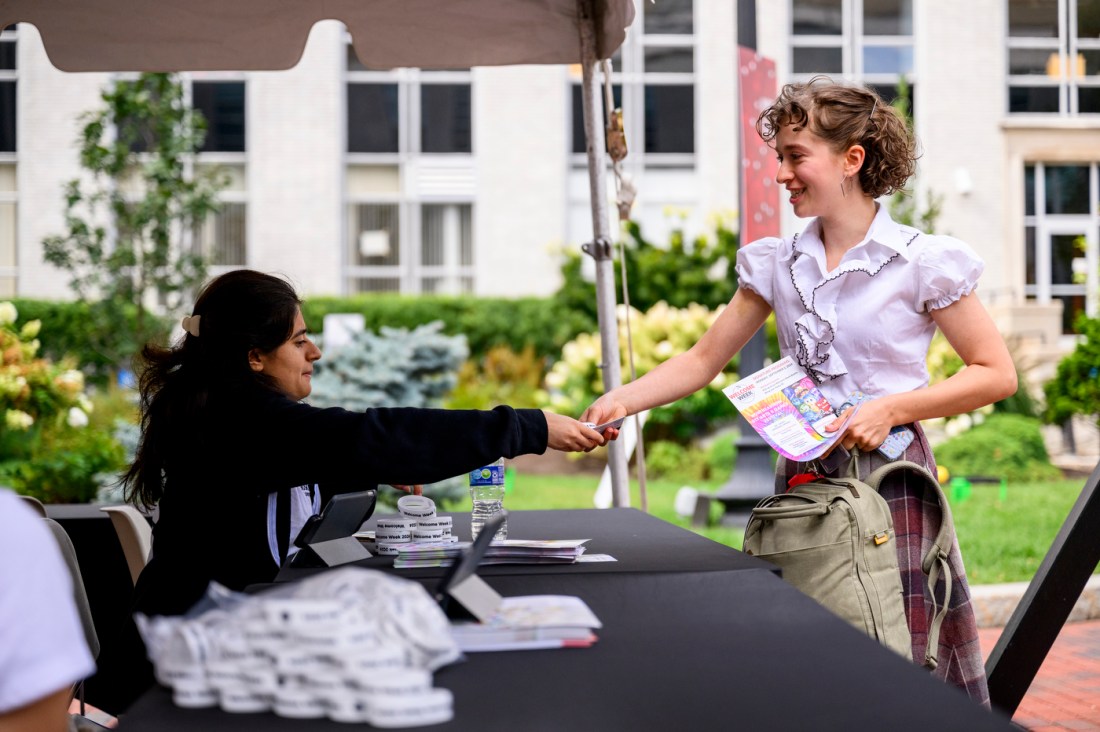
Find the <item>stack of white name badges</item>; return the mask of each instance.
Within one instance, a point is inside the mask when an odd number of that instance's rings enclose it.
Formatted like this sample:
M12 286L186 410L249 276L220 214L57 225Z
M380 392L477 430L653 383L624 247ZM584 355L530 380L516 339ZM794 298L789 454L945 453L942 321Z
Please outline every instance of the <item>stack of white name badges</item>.
M375 540L375 550L378 554L396 556L400 547L413 543L417 544L430 543L454 543L458 539L452 535L452 519L448 516L437 516L434 501L426 496L406 495L397 500L400 515L391 517L380 517L376 519Z
M159 682L172 688L175 704L186 707L219 707L228 712L272 712L283 717L320 718L392 728L444 723L453 718L453 697L449 690L432 687L432 671L460 657L446 616L421 585L373 570L346 566L256 595L237 595L212 582L206 598L186 616L136 616Z

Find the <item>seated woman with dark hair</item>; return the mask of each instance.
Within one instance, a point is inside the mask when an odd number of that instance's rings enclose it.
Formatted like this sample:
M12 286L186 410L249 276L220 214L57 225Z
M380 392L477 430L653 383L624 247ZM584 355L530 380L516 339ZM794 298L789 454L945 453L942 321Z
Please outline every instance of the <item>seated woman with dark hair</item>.
M152 557L137 582L134 609L147 615L184 613L201 597L212 579L234 590L273 579L288 555L296 530L321 506L323 495L372 488L379 484L403 485L433 482L467 472L497 459L553 449L581 451L604 444L606 439L577 420L542 410L500 407L487 411L379 407L358 413L338 408L318 409L300 401L310 394L313 365L322 354L309 338L295 289L281 278L249 270L237 270L214 279L202 290L191 315L184 319L185 336L172 348L149 344L143 349L140 379L142 437L135 458L123 480L128 500L144 507L159 506ZM290 503L292 521L275 521L279 499Z

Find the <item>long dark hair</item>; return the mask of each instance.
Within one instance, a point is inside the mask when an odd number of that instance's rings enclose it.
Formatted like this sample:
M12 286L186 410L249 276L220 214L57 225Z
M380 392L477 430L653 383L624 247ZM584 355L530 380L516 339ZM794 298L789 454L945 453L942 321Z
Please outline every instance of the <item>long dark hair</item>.
M141 437L134 460L122 480L127 501L150 509L161 499L165 469L182 458L184 447L194 443L212 393L253 383L275 388L268 378L251 370L247 357L253 349L269 354L289 339L301 301L291 285L278 277L250 270L235 270L211 280L200 292L191 316L198 316L198 323L171 348L149 342L138 356L141 426Z

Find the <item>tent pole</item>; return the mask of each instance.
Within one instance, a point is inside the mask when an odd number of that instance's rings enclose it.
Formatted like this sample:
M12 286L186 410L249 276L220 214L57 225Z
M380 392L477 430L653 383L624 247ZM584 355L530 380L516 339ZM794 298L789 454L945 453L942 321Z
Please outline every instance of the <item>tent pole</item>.
M577 4L582 56L582 95L594 239L581 248L595 259L597 312L601 343L603 384L606 392L622 384L621 365L616 314L616 295L608 207L604 131L601 94L595 72L598 59L595 25L598 21L594 0L578 0ZM618 440L608 443L608 460L611 476L612 506L629 507L630 501L625 446Z

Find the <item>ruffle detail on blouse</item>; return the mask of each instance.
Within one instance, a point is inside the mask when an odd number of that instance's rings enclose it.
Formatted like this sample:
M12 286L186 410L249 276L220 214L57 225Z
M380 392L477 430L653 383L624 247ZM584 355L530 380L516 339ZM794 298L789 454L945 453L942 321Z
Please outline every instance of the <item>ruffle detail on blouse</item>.
M806 311L795 322L797 337L795 359L818 385L847 374L848 370L833 344L839 326L836 304L846 277L856 272L871 278L890 262L901 255L891 247L873 242L849 252L853 257L842 263L836 271L823 278L815 257L798 249L797 235L793 242L795 250L789 267L790 277Z

